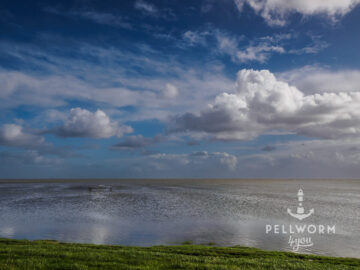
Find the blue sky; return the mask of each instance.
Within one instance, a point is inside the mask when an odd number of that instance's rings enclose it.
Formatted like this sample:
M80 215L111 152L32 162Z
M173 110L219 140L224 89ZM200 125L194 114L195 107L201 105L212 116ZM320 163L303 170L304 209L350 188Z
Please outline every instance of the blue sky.
M357 178L360 172L360 53L360 0L336 1L309 0L299 1L245 0L149 1L1 1L0 8L0 178L84 178L159 177L163 178L214 177L220 178L267 177L311 178L318 177Z

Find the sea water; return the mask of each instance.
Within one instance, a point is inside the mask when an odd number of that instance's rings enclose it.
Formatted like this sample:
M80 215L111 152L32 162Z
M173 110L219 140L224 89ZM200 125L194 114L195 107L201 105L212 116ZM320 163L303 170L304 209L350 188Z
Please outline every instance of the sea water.
M224 246L248 246L271 250L281 250L337 256L360 257L360 181L356 180L232 180L102 180L50 181L15 183L10 180L6 183L0 183L0 237L23 239L52 239L68 242L149 246L154 245L176 245L188 240L196 244L212 244ZM289 233L289 228L308 224L337 227L335 233L327 234L298 235ZM289 215L288 208L295 212L298 206L297 192L301 187L304 192L303 207L306 213L311 208L315 212L305 219L300 221ZM270 233L266 230L277 224L285 226L288 233ZM308 244L296 251L291 243L298 243L310 237L312 245Z

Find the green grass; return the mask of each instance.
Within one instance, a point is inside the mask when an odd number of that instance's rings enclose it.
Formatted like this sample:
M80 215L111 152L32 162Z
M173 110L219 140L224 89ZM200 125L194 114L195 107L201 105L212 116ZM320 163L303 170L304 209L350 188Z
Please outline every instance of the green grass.
M288 270L295 269L360 269L360 259L338 258L304 255L286 252L264 251L255 248L235 247L221 247L192 245L170 246L136 247L101 245L61 243L54 241L35 241L0 239L0 269L117 269L225 269L284 269Z

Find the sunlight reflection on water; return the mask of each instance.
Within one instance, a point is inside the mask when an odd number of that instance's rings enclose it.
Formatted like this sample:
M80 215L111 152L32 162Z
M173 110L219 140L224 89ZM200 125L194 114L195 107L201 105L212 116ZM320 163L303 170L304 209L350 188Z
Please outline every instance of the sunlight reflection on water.
M294 221L286 212L287 207L296 208L297 204L296 194L299 187L303 187L305 194L304 207L315 208L315 214L306 221L313 224L336 224L336 235L314 235L314 246L301 251L303 252L330 255L359 257L360 243L360 182L347 180L340 181L328 180L258 180L224 181L220 180L184 182L178 180L158 181L133 181L108 182L105 187L97 188L96 182L66 183L0 184L0 237L35 239L56 239L61 241L106 244L137 245L178 244L188 240L201 244L214 243L227 246L239 245L259 247L264 249L289 250L288 235L269 235L265 233L265 224L272 223L277 224L281 223L288 224Z

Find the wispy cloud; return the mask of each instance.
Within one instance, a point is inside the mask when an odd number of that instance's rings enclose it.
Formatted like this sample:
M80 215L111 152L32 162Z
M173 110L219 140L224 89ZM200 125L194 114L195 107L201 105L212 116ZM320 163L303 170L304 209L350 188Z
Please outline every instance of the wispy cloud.
M295 54L299 55L304 54L313 54L318 53L330 45L326 42L321 40L320 36L310 36L311 40L309 44L304 47L292 47L290 40L296 40L297 36L290 33L277 34L272 36L266 36L255 38L249 40L244 36L240 36L218 29L207 29L209 30L197 31L186 31L183 35L183 40L178 44L182 48L198 46L206 47L215 53L229 56L233 62L241 63L256 62L264 63L268 61L273 54Z
M137 0L135 3L134 7L139 10L151 15L156 16L158 15L159 11L153 4L149 3L146 2L141 0Z
M176 17L175 13L170 9L168 8L164 8L160 9L153 4L142 0L136 0L134 6L134 8L140 11L145 15L150 16L156 18L160 18L174 20Z
M210 31L195 31L187 30L183 35L183 39L188 46L196 46L201 45L205 46L207 43L207 37L212 34L211 33Z
M133 25L127 21L125 17L118 14L114 14L109 12L102 12L89 9L78 9L62 10L58 8L54 7L46 7L44 10L47 12L63 16L66 16L75 19L83 19L92 21L99 24L108 25L114 27L129 29L133 29Z
M322 40L320 36L310 35L311 40L310 44L302 48L292 49L289 50L289 53L301 55L304 54L315 54L320 52L330 46L331 45L327 42Z
M183 111L187 108L196 107L204 107L214 95L232 87L232 82L223 72L218 64L211 64L203 65L201 70L197 68L196 63L189 69L186 63L182 63L172 57L163 57L162 53L147 46L133 46L133 51L127 51L112 47L106 47L74 42L74 51L69 51L69 54L76 53L78 57L64 57L64 52L58 53L61 48L61 40L54 38L43 41L52 44L59 44L44 51L35 46L20 46L12 43L0 45L4 52L17 61L29 66L29 71L18 72L2 70L0 76L3 86L0 96L0 108L9 109L24 105L55 109L61 107L71 108L70 105L73 100L94 104L105 111L118 110L125 106L136 106L136 112L122 114L121 117L126 117L128 121L146 119L158 119L165 120L171 113ZM37 74L32 74L30 70L37 70ZM151 77L143 74L151 74Z

